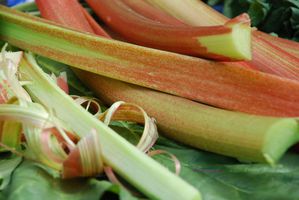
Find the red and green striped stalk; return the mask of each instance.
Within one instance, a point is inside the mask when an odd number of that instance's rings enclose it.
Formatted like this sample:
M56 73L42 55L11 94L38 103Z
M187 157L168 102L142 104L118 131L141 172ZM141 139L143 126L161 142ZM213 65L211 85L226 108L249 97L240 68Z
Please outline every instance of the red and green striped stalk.
M195 0L189 0L185 1L179 0L141 0L147 2L155 7L165 11L166 12L175 17L178 19L180 19L187 24L198 26L203 26L220 25L224 23L229 20L229 19L220 13L219 13L209 6L203 2ZM190 12L186 12L187 9Z
M120 0L124 3L129 7L139 14L148 18L164 24L170 25L181 26L186 26L188 25L178 19L171 16L164 12L159 9L157 9L152 6L146 2L142 0L143 1L137 0Z
M273 36L266 36L259 31L253 31L252 45L253 51L252 61L246 62L240 62L236 64L239 66L244 66L259 70L260 71L295 80L299 80L299 56L298 58L299 50L297 53L298 43L290 41L281 45L283 39L278 39ZM201 1L197 1L189 0L185 1L179 0L172 0L174 1L166 0L159 1L153 0L146 0L146 1L176 17L184 22L194 26L213 26L222 24L227 22L229 19L211 8Z
M163 1L155 0L141 0L149 3L157 8L161 9L180 20L182 20L184 23L196 26L211 26L220 25L225 23L230 19L215 10L205 3L201 1L187 0L188 1L176 0L161 0ZM260 31L256 31L263 35L263 39L268 40L273 39L272 43L281 48L285 51L292 54L292 55L297 57L299 53L298 42L296 42L273 36L268 34L264 34ZM284 41L288 41L286 45ZM294 50L294 46L296 47Z
M109 36L97 23L90 15L77 1L78 0L71 0L67 2L58 0L46 1L40 0L36 0L36 5L37 3L38 8L45 8L43 9L42 10L42 16L47 19L49 19L55 21L67 21L69 26L75 29L79 30L83 30L87 32L93 33L107 37L109 37ZM58 13L63 13L67 15L69 17L66 19Z
M273 36L269 34L260 31L256 31L255 37L260 37L264 40L279 47L285 51L289 53L294 56L299 57L299 42L295 42L290 40L278 37Z
M295 119L266 117L251 115L235 112L227 111L211 107L182 98L155 91L106 78L87 72L82 71L79 76L101 99L110 104L120 99L140 105L152 116L156 118L159 130L169 137L197 148L237 158L243 161L266 162L272 164L276 163L286 150L291 146L299 141L299 133L298 125Z
M202 102L219 107L256 114L260 114L276 116L299 116L299 109L297 105L299 97L298 83L269 75L224 63L219 63L162 51L142 47L126 43L103 38L88 34L67 29L41 19L0 6L0 38L14 45L24 49L30 50L39 54L78 68L115 79L158 90Z
M121 1L115 0L87 0L87 2L98 16L102 18L111 28L125 37L129 41L141 45L169 51L219 60L251 60L251 30L247 20L244 22L237 22L235 23L229 22L222 26L206 27L181 27L165 25L142 17Z

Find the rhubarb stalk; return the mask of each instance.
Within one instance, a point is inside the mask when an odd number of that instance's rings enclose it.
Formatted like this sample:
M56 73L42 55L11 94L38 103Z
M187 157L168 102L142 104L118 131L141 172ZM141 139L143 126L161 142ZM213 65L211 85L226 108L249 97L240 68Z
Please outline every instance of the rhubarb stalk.
M159 9L163 10L171 15L176 17L176 18L181 20L185 23L196 26L211 26L220 25L227 22L230 19L218 12L209 6L205 3L201 1L193 0L181 1L183 0L141 0L147 2ZM262 38L270 41L278 47L282 48L285 51L297 57L299 56L299 46L298 42L293 41L281 38L272 36L264 33L260 31L256 31L263 35ZM125 0L128 1L130 0Z
M211 107L185 99L117 81L86 72L82 71L79 76L101 99L110 104L119 99L141 105L151 116L155 116L159 128L166 136L197 148L237 158L243 161L266 162L272 164L276 163L286 150L291 146L299 141L298 125L295 119L264 117L251 115L223 110Z
M170 26L155 22L142 17L121 1L115 0L87 0L87 2L99 17L100 17L112 28L122 35L131 42L145 46L191 55L220 60L251 60L251 30L247 20L244 22L238 22L234 23L230 21L223 26L205 27L195 27L187 26L183 27L179 26Z
M30 50L39 54L84 70L112 78L162 91L202 102L219 107L256 114L260 114L276 116L299 116L299 108L297 104L299 97L299 84L295 82L255 71L249 70L243 67L238 67L225 63L219 63L162 51L156 50L82 33L49 23L45 20L38 18L3 7L0 7L0 38L12 44L24 49Z
M120 0L123 2L129 7L139 14L148 18L164 24L182 26L186 26L186 24L176 18L173 17L162 11L151 6L151 5L144 1L136 0Z
M0 72L0 104L2 111L2 116L0 116L1 121L0 124L0 143L10 148L17 149L20 147L21 141L21 123L16 121L16 116L3 117L9 113L5 110L6 104L16 104L18 103L15 97L16 95L20 97L24 94L24 90L18 85L16 85L17 80L15 76L17 71L15 67L20 61L23 54L20 52L10 53L12 52L5 52L6 45L5 44L1 52L0 59L0 67L1 65ZM0 147L0 151L7 151L7 149ZM24 97L26 100L27 96Z
M143 106L150 114L156 118L160 129L165 134L170 137L186 144L199 148L237 158L241 160L274 163L278 160L286 149L298 140L297 131L291 128L287 131L288 128L280 133L275 133L273 128L277 122L284 119L269 118L253 116L232 112L222 110L206 106L181 98L140 87L128 84L83 71L76 71L80 78L102 99L111 104L116 101L123 100ZM67 21L68 17L57 19L54 14L52 19L70 26ZM62 65L54 62L47 64L47 60L43 60L43 65L48 66L54 65L59 68ZM278 146L276 138L279 134L283 134L282 141ZM118 114L117 118L121 120L123 115ZM41 12L46 7L40 7ZM290 133L289 137L284 133ZM232 124L233 128L227 126ZM295 122L292 126L296 127ZM270 135L265 137L268 133Z
M252 61L246 62L247 63L241 62L237 63L238 66L248 66L254 69L260 70L260 71L295 80L299 80L299 59L297 50L298 48L298 43L290 41L281 45L283 39L278 39L273 36L266 36L259 31L253 31L252 45L253 51ZM146 1L183 21L184 22L194 26L199 26L208 25L212 26L226 23L229 19L211 8L201 1L189 0L185 1L179 0L163 0L159 1L155 0L146 0Z
M164 10L164 11L188 24L198 26L203 26L220 25L224 23L229 20L228 18L221 14L216 11L203 2L196 0L189 0L185 1L179 0L141 0L149 3L157 8ZM186 12L187 9L190 12ZM200 19L199 17L200 14Z
M69 125L79 137L86 136L91 130L95 130L99 136L103 159L105 163L111 167L133 185L141 191L145 193L148 197L158 199L200 199L200 195L198 191L178 177L146 155L137 149L123 138L117 134L111 129L82 108L81 106L75 103L71 97L66 94L51 81L36 63L32 56L28 55L22 61L20 65L21 80L32 82L26 86L26 89L35 100L41 103L54 112L57 117ZM180 192L176 192L178 187Z
M55 0L54 0L54 4L51 3L47 1L36 1L36 3L38 7L41 6L41 2L45 7L46 5L47 9L43 10L43 15L46 19L47 18L53 14L52 10L57 10L57 13L63 12L67 12L69 15L69 20L73 25L74 28L81 30L85 30L88 32L93 32L93 31L89 25L89 24L84 15L82 11L81 5L77 3L73 3L78 1L76 0L69 0L69 5L65 7L63 5L59 5L59 1L56 0L56 3ZM80 19L82 20L77 20Z
M255 37L260 37L264 40L281 48L287 52L294 56L299 57L299 42L297 42L282 38L273 36L269 34L260 31L256 31Z

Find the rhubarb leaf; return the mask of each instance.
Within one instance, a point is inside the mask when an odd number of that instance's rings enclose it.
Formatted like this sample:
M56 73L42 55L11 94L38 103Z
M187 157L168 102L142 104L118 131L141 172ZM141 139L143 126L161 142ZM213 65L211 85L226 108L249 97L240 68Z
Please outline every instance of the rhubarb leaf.
M210 4L210 5L214 5L221 2L224 3L224 7L223 11L224 15L231 18L236 16L242 13L247 12L250 16L252 21L252 25L257 27L261 30L269 33L274 32L278 34L279 36L297 41L299 41L299 2L296 0L287 0L283 1L263 0L264 1L256 0L228 0L216 1L210 0L206 2Z
M24 12L34 12L38 10L38 9L35 3L34 2L30 2L28 3L24 3L14 6L13 8L17 9Z
M0 195L1 195L1 191L6 188L10 181L11 175L15 168L18 166L22 159L19 157L15 157L14 155L14 157L3 159L0 160ZM1 199L1 196L0 197Z
M133 144L137 144L140 139L141 133L142 135L143 127L134 123L122 122L112 122L110 126L113 130L120 134L122 137L126 138L129 142Z
M244 200L251 199L275 199L294 200L298 199L299 193L298 187L299 181L299 156L289 153L282 159L280 163L273 167L262 164L243 164L233 159L202 151L196 150L176 144L176 148L169 140L170 145L166 143L167 139L163 139L162 145L159 140L155 148L164 150L173 154L181 161L182 169L180 176L197 188L201 188L203 199L211 200L234 199ZM158 161L166 166L171 170L174 168L173 161L169 159L166 155L160 155L155 157Z
M2 196L5 196L5 200L20 200L25 199L38 200L42 198L44 200L62 199L65 200L81 200L85 199L92 200L97 200L109 196L117 195L116 198L119 194L119 199L124 200L134 200L135 198L131 196L128 192L121 188L106 181L100 181L96 179L79 179L65 180L57 179L52 177L44 170L37 165L29 161L24 161L15 171L12 177L11 184L3 191ZM1 198L1 192L0 194L0 200Z

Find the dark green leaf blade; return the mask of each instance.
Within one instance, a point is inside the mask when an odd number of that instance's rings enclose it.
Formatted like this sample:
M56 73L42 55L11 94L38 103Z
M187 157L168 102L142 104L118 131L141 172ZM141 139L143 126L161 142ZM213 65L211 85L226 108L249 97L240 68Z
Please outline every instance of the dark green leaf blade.
M165 150L173 154L181 161L182 169L180 176L202 191L203 198L207 200L227 200L231 199L242 200L257 199L270 200L297 200L299 196L298 183L299 185L299 156L292 153L289 153L282 159L280 163L273 167L265 164L247 164L241 163L236 160L206 152L196 150L186 147L179 148L165 145L165 141L163 145L157 144L155 148ZM161 155L154 157L160 162L173 171L174 167L173 161L166 155Z
M96 179L80 179L62 180L58 178L54 178L36 164L32 162L28 161L24 161L14 172L11 183L3 192L0 196L5 196L5 200L24 200L22 199L39 200L42 198L44 200L62 199L65 200L96 200L101 199L102 196L108 192L117 193L117 194L121 200L134 200L135 198L131 196L128 192L118 186L114 185L107 181L100 181Z
M0 161L0 192L4 189L5 189L8 184L9 184L11 177L11 175L14 170L20 163L22 159L23 158L13 156L13 157L2 159Z

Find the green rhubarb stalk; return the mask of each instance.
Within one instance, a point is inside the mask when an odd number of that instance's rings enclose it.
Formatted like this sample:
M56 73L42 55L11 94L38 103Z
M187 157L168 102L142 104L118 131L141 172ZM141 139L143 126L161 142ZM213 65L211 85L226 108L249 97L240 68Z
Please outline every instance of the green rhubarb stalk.
M299 95L299 84L294 82L244 68L232 65L229 63L219 63L162 51L151 49L78 32L55 25L51 22L0 6L0 39L6 40L12 44L21 48L33 51L39 54L70 65L79 68L112 78L173 94L202 102L219 107L251 113L278 116L299 116L299 111L298 103Z
M71 74L71 69L65 66L64 64L60 63L60 65L57 65L57 62L47 58L39 56L37 62L38 60L38 64L43 67L43 70L47 73L51 74L52 73L56 76L60 76L58 75L62 72L66 72L68 76L67 79L67 83L70 89L70 93L75 95L86 96L92 96L92 92L85 87L81 84L80 85L80 81L72 72ZM61 70L59 72L58 69L60 69ZM63 69L62 71L61 69L62 67Z
M273 36L267 36L260 31L254 30L252 39L253 59L249 62L244 63L244 62L237 63L238 66L250 66L251 68L290 79L299 80L299 60L298 53L292 53L298 49L298 43L290 41L281 45L283 39L277 39ZM146 1L188 24L195 26L213 26L223 24L230 20L220 13L211 8L201 1L193 0L146 0Z
M16 121L24 123L28 125L33 125L37 127L46 127L49 116L48 112L45 111L42 106L39 105L34 103L30 103L32 104L28 104L28 106L24 107L24 106L9 104L1 104L0 107L0 119L1 121L6 120L10 121L8 120Z
M39 102L49 109L53 111L57 117L69 125L76 133L80 137L86 136L91 130L95 130L99 135L103 159L106 164L110 166L119 174L141 191L151 198L158 199L201 199L198 191L181 179L173 174L171 172L137 149L123 138L117 134L111 129L85 110L84 108L74 102L72 98L59 89L39 67L32 56L28 55L22 61L19 69L22 81L32 81L26 87L27 90L35 100Z
M16 67L20 61L22 56L22 52L6 52L5 49L7 45L4 45L0 55L0 67L1 65L0 72L0 106L7 104L12 104L17 103L15 96L21 96L25 93L21 86L15 84L18 82L15 76L17 69ZM21 141L21 124L10 117L8 117L9 120L5 120L3 119L0 123L0 142L4 145L8 146L10 148L16 149L20 147ZM8 150L0 146L0 151L6 151Z
M0 138L0 142L12 148L16 148L20 147L21 141L21 125L19 122L9 121L5 121L0 124L1 128ZM0 153L2 151L1 147L0 149ZM6 149L5 151L7 151Z

